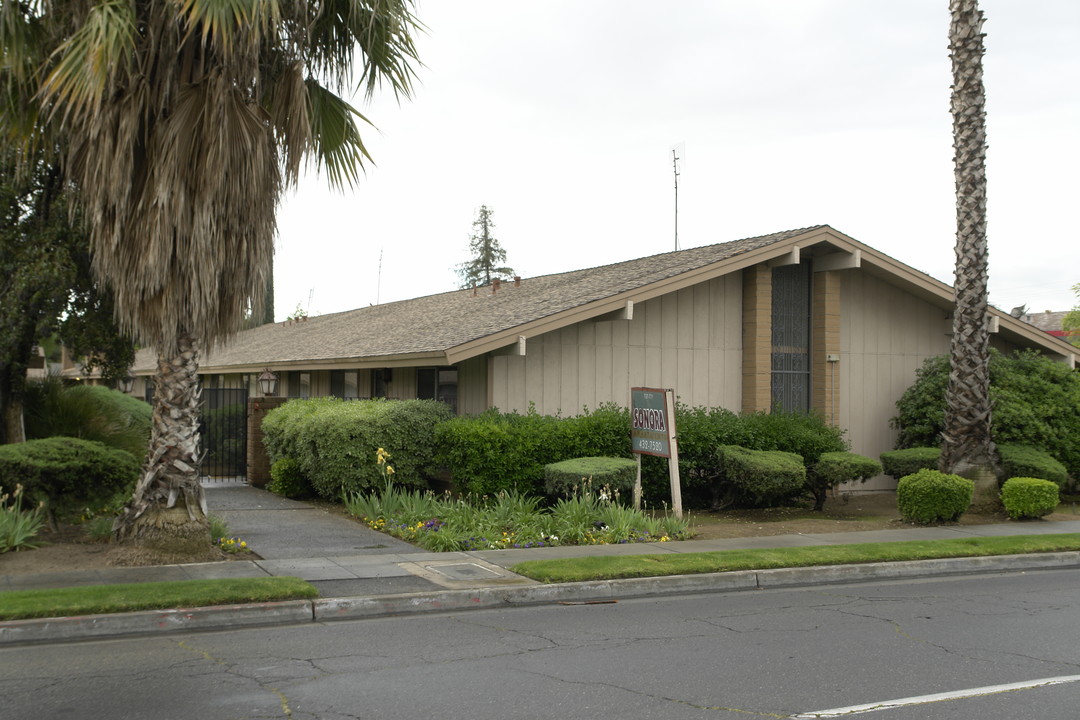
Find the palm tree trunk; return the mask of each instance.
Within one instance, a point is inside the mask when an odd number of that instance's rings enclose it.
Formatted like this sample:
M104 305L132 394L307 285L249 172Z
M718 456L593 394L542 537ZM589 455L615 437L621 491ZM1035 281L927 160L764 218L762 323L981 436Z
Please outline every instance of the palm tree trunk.
M159 349L155 385L152 425L148 454L131 500L113 527L118 539L136 545L144 552L157 553L159 558L174 554L190 555L203 551L211 555L205 495L199 481L199 419L201 390L198 379L199 359L198 343L190 333L181 333L171 353Z
M957 472L976 479L976 503L996 502L998 457L991 435L991 409L989 393L989 340L988 321L985 152L986 148L985 93L982 78L983 35L982 30L983 16L975 0L951 0L950 46L953 72L952 107L954 138L954 168L957 212L955 294L951 359L940 468L944 472Z

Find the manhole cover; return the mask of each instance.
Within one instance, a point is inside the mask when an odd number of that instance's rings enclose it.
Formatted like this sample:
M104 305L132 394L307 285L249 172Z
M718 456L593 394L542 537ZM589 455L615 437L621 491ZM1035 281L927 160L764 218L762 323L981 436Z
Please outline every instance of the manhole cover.
M499 573L483 567L474 563L458 563L434 566L430 565L425 566L426 569L446 576L455 580L488 580L501 577Z

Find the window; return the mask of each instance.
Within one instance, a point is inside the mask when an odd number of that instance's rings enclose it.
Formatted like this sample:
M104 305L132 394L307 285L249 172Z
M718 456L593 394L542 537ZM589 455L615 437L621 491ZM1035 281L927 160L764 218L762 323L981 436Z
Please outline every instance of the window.
M456 414L457 406L457 395L458 373L457 369L452 367L417 369L417 399L435 399L448 405Z
M354 370L353 371L341 370L333 370L330 374L330 394L335 397L349 399L354 399L359 397L359 372Z
M311 395L311 372L289 371L287 377L288 381L287 396L291 398L309 398Z
M388 398L388 387L392 379L392 369L388 368L380 368L372 371L372 398Z
M808 412L810 407L810 338L811 316L810 289L811 278L809 263L774 268L772 274L772 407L788 412Z

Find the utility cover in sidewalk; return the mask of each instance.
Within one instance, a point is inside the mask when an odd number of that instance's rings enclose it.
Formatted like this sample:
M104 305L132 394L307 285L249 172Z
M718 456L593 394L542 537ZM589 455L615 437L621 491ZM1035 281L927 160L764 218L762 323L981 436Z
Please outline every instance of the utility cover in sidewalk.
M488 580L494 578L503 577L498 573L475 563L456 563L452 564L425 565L426 569L446 576L451 579L463 581L484 580Z

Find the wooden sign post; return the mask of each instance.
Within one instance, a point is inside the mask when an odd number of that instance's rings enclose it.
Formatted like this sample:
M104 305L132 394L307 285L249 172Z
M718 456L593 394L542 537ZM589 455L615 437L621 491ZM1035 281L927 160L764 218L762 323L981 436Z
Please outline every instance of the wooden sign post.
M668 458L669 475L673 510L677 518L683 518L675 422L674 389L663 389L635 387L631 389L631 434L632 450L637 460L637 476L634 489L634 504L636 509L641 509L641 455L645 454Z

